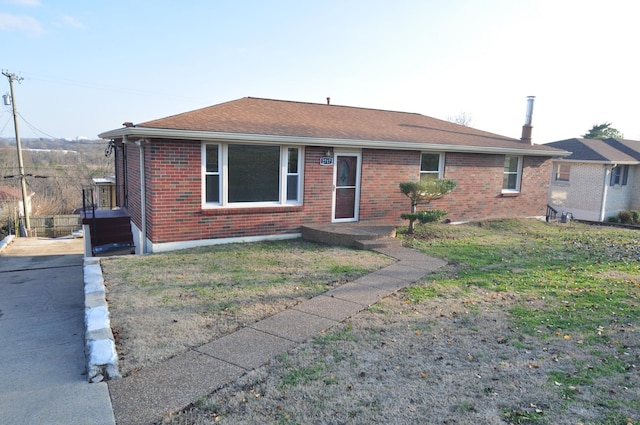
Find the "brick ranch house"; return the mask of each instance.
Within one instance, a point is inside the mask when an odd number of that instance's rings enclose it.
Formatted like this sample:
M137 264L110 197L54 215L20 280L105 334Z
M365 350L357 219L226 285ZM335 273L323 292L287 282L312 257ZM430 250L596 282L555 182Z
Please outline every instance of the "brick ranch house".
M253 98L248 97L140 124L125 123L123 128L101 133L99 137L109 140L115 151L117 205L129 214L137 253L155 252L227 242L267 240L299 237L304 224L377 221L403 225L400 214L409 210L410 202L399 190L399 183L434 177L452 179L458 183L455 190L429 207L447 210L451 221L544 215L552 166L551 158L570 153L530 142L531 122L523 127L523 140L509 138L418 114L320 104Z

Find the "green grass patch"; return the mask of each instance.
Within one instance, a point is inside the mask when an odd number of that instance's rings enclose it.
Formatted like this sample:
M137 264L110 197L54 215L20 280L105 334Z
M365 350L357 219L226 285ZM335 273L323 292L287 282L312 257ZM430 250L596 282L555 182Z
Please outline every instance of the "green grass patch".
M406 243L428 254L447 259L454 266L445 274L435 275L441 287L473 288L517 295L516 304L509 309L514 327L526 334L547 338L569 338L592 344L607 342L606 332L620 322L637 323L640 317L640 233L634 230L608 228L577 223L564 227L533 220L503 220L456 226L437 224L418 226L415 237L406 239ZM435 290L420 286L407 289L407 299L416 302L439 295Z
M338 330L324 333L317 334L312 340L313 344L318 345L324 346L328 345L332 343L346 341L355 341L356 337L352 333L352 324L348 324Z
M405 289L407 295L406 297L410 302L415 303L419 303L427 299L435 298L441 296L441 293L435 288L432 286L423 285L419 286L412 286Z
M323 363L316 363L308 366L304 366L288 371L282 378L282 387L288 387L306 384L320 379L324 377L325 367Z

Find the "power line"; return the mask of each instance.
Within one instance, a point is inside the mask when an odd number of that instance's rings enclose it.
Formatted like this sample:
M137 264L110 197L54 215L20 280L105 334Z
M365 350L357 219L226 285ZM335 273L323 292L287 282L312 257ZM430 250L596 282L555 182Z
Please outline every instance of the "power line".
M40 130L32 124L27 120L26 120L22 114L18 113L18 115L32 130L48 137L55 140L63 140L55 137L48 134L41 130Z

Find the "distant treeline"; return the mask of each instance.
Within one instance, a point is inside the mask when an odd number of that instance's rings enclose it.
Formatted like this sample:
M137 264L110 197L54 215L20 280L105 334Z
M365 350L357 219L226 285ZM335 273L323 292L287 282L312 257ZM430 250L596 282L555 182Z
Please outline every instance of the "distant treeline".
M67 214L82 206L82 187L91 185L93 177L103 178L114 174L114 157L106 157L104 152L109 142L102 140L80 140L74 141L43 139L21 139L24 167L28 192L35 193L32 199L33 215L44 215ZM15 139L0 139L0 186L20 188L19 171ZM3 208L4 216L12 208ZM72 151L78 154L70 154L62 151Z

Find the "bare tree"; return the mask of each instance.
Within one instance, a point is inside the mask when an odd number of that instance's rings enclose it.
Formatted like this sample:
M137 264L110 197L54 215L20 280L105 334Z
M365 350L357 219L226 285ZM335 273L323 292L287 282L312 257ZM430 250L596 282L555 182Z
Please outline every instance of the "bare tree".
M471 126L472 118L471 114L466 112L460 112L458 115L454 116L449 116L448 115L447 120L454 123L468 127L470 127Z

